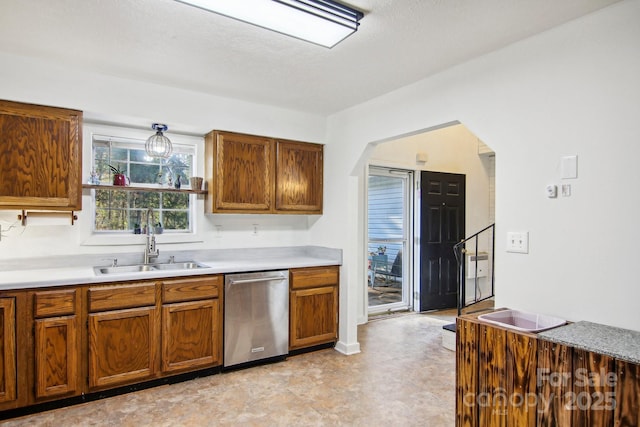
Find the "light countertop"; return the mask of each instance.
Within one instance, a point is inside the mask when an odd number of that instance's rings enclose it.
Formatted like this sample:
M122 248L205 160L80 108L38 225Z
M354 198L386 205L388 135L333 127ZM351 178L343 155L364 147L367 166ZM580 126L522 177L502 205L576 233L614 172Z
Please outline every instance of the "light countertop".
M39 258L8 260L0 262L0 290L11 290L57 286L165 278L171 277L273 270L307 267L338 265L342 265L342 250L315 246L290 247L231 249L220 249L196 251L175 251L162 254L156 262L167 262L169 255L175 256L175 262L196 261L207 266L206 268L110 274L97 274L93 268L97 266L109 266L112 259L118 258L118 265L141 264L142 253L60 256Z

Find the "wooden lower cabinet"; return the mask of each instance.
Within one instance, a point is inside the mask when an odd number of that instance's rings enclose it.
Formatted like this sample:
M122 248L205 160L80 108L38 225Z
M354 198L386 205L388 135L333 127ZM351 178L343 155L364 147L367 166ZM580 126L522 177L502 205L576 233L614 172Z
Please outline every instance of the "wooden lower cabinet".
M537 340L535 335L514 332L487 324L459 317L457 321L456 388L456 426L535 426L537 410Z
M34 392L36 400L70 396L81 393L80 369L81 343L79 320L80 316L79 289L65 289L61 290L36 292L33 295L34 318L35 382Z
M212 366L220 362L220 345L219 340L220 308L218 299L206 300L163 305L162 358L162 372L170 372Z
M476 404L478 393L479 346L478 334L480 329L478 324L458 317L456 324L456 364L458 368L456 375L456 425L461 427L472 426L476 426L478 418L478 405Z
M221 364L222 352L221 344L222 330L221 302L222 276L211 276L163 280L156 282L146 282L91 288L89 292L89 311L99 311L89 314L89 361L88 372L90 389L99 389L148 380L177 373L217 366Z
M547 341L539 340L538 345L538 426L543 427L571 426L572 412L570 408L572 392L573 358L572 347Z
M533 335L507 331L506 338L506 360L507 364L506 371L507 395L510 399L507 413L507 425L535 425L536 421L537 401L537 338Z
M87 297L88 303L88 381L89 391L152 379L158 373L159 339L159 310L157 306L157 285L154 281L101 286L89 288Z
M478 370L479 376L478 395L475 400L478 406L479 425L493 426L498 427L507 425L506 420L508 405L506 377L506 331L484 324L480 324L480 343L479 366Z
M89 314L89 385L90 389L112 386L151 379L157 373L158 327L158 313L155 307L136 308Z
M222 364L222 298L223 276L217 275L198 278L167 280L162 282L162 372L168 373L212 367Z
M16 319L15 314L16 310L14 298L0 298L0 397L0 403L10 402L17 399L16 386L17 377L16 362Z
M572 426L576 427L607 426L613 426L615 403L615 360L611 357L579 349L573 349L573 370L572 383L573 387L571 400L567 404L572 412Z
M290 329L289 346L290 350L304 348L336 341L338 329L338 295L339 271L338 267L320 267L316 268L296 269L290 270Z
M35 351L36 383L35 392L36 398L45 398L75 393L78 389L78 364L80 355L77 342L77 316L67 316L63 317L37 320L35 324Z
M615 398L615 427L625 427L640 426L640 365L629 362L621 361L617 361L616 366L617 380Z

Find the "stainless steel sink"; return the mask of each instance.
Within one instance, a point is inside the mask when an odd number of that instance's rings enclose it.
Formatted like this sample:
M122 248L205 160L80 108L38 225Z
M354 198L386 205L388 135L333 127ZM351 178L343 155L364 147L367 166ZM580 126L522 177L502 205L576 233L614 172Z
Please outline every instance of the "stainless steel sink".
M166 263L162 264L155 264L152 266L159 270L171 270L190 269L194 269L207 267L203 265L193 261L187 262Z
M187 261L183 262L172 262L166 263L144 264L116 266L100 267L94 267L94 270L97 275L101 275L122 274L144 272L172 270L188 270L200 268L206 268L209 266L193 261Z

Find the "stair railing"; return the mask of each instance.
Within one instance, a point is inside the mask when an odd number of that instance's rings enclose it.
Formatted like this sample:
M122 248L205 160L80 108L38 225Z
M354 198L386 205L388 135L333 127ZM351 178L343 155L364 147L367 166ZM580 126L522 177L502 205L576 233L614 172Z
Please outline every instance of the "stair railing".
M494 263L495 241L495 223L488 226L474 234L462 240L453 247L454 252L458 265L459 280L458 287L458 316L462 314L462 309L494 297ZM479 272L478 261L483 259L479 252L479 236L486 235L491 238L488 247L489 252L486 256L490 267L490 279L491 289L489 295L482 295L479 282ZM465 255L469 253L467 249L468 245L473 245L475 255L468 255L476 257L474 264L475 271L473 275L474 281L474 298L467 304L466 297L465 260Z

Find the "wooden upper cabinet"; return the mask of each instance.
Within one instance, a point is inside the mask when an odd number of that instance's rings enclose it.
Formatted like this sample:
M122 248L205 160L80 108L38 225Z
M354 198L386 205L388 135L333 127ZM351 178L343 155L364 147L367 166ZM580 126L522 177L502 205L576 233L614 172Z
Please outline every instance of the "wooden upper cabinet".
M323 145L281 140L265 137L218 131L212 131L205 138L205 164L207 185L208 189L206 207L206 213L265 213L322 214L323 178Z
M81 192L82 148L81 133L82 115L81 111L4 101L0 101L0 144L3 154L0 158L0 209L32 209L81 210Z
M272 208L274 157L273 142L268 138L224 132L213 132L207 135L205 154L209 195L211 200L207 204L207 213L216 212L270 212Z
M276 158L276 193L275 206L276 210L304 213L322 213L323 203L323 145L285 141L277 141Z

